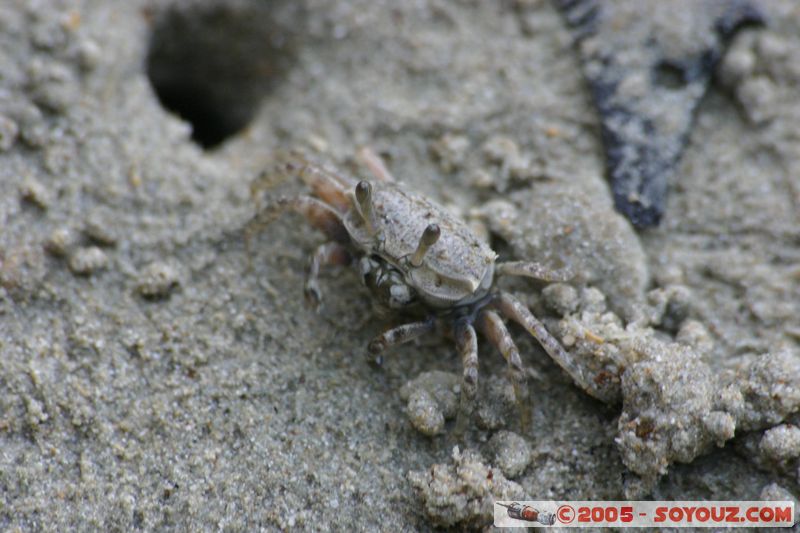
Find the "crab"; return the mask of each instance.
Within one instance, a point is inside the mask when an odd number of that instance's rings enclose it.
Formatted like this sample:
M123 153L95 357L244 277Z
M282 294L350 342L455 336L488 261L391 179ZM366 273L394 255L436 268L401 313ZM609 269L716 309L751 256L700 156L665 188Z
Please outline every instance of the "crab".
M330 240L319 246L311 257L305 283L305 296L314 307L318 307L322 298L318 279L322 266L355 266L364 284L381 306L394 310L415 311L419 318L384 331L368 344L369 353L375 355L433 332L442 324L454 339L463 367L461 391L455 433L463 433L473 411L478 387L478 353L477 332L482 333L499 351L507 362L517 404L521 407L523 428L528 420L526 374L520 355L504 319L516 322L535 338L554 361L585 389L591 391L592 385L579 364L523 303L510 293L497 289L494 283L499 276L523 276L549 282L564 282L572 278L569 268L553 269L532 261L498 261L498 255L468 224L429 199L405 189L393 178L379 157L371 150L362 150L359 156L374 176L372 180L356 179L336 170L310 162L307 158L294 153L280 168L282 175L299 178L310 188L311 193L279 198L257 212L249 226L248 235L269 223L286 210L301 214ZM254 183L252 190L254 197L270 186L270 177L264 177Z

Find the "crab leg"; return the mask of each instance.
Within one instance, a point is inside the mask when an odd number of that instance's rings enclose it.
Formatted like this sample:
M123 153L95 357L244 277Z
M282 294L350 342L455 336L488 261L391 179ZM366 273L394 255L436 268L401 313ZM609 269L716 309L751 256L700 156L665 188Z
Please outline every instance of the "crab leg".
M496 264L496 273L499 275L506 275L523 276L550 282L564 282L570 280L573 276L571 269L567 268L556 270L551 269L539 263L523 261L515 261L513 262L504 262Z
M523 429L527 429L530 417L527 389L525 381L525 371L520 356L519 351L502 319L494 310L484 310L478 317L477 325L480 330L501 353L508 363L509 369L509 374L514 390L515 398L521 412L521 420Z
M315 198L308 196L298 196L289 198L281 198L258 211L245 227L244 233L245 247L249 259L252 254L252 240L255 234L259 232L276 219L284 212L291 209L307 218L311 224L323 232L330 238L341 243L349 243L349 237L338 213L325 203ZM248 270L252 267L248 258Z
M469 423L474 407L477 392L478 370L478 359L477 336L473 327L465 319L455 324L454 334L458 350L462 360L463 372L459 409L454 431L456 435L462 435Z
M374 234L376 230L375 218L372 203L372 189L371 184L367 181L362 180L355 186L355 192L356 206L370 234Z
M383 160L375 151L368 147L362 147L358 152L358 158L361 163L365 165L377 180L385 182L394 182L395 180L387 168Z
M310 261L304 289L306 300L317 310L321 302L321 292L319 288L318 281L320 266L327 265L345 266L351 263L352 257L348 249L341 244L336 242L329 242L320 245L313 255Z
M343 243L349 242L349 237L340 216L331 206L316 198L309 196L302 195L293 197L283 197L261 209L248 224L246 230L248 236L268 225L284 212L290 210L302 215L315 227L324 233L331 239Z
M404 324L388 330L377 336L369 343L368 348L371 354L377 355L388 349L413 340L433 331L435 327L435 321L433 317L430 317L423 321Z
M263 192L271 188L287 177L298 177L313 190L313 194L341 213L349 209L350 204L347 191L353 184L345 178L334 173L324 168L309 162L301 155L296 153L293 153L279 157L280 162L273 169L263 172L250 186L251 197L256 198Z
M297 173L301 180L309 186L316 196L335 208L340 212L344 212L348 210L350 206L350 202L347 192L349 184L343 178L332 173L321 167L308 163L287 163L287 170L291 172Z
M594 397L602 399L602 392L598 390L594 382L586 377L583 370L577 362L547 330L544 326L532 313L528 308L513 296L505 292L500 292L496 305L503 315L520 324L535 338L555 362L565 370L579 386Z

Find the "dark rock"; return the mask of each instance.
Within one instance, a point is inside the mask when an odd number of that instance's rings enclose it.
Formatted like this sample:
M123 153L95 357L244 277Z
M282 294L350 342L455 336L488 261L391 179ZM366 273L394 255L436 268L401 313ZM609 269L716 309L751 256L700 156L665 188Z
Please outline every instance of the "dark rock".
M616 208L636 226L642 228L657 225L663 215L669 180L682 153L692 125L694 111L704 94L730 37L743 25L762 23L764 19L759 10L748 0L691 2L684 0L669 2L630 0L602 3L595 0L557 0L556 4L563 14L578 44L584 70L600 115L607 162Z

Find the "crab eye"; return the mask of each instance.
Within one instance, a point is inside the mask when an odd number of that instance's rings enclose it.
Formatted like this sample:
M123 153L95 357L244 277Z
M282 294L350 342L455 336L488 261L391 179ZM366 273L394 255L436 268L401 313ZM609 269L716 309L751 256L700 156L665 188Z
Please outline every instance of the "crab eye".
M422 235L415 251L410 260L411 266L418 267L421 265L425 255L430 248L439 240L441 233L440 227L436 224L429 224L425 229Z
M424 231L419 244L425 244L429 246L434 245L438 240L440 236L441 232L439 226L436 224L429 224Z
M362 180L356 186L355 190L356 198L360 205L370 201L371 193L371 186L369 182Z
M355 192L355 196L358 209L370 233L375 233L375 227L372 203L372 188L369 182L362 180L356 185Z

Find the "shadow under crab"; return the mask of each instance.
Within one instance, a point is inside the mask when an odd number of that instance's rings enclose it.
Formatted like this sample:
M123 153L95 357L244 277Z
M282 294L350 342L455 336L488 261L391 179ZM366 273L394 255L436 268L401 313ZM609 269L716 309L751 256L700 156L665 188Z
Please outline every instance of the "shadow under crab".
M603 386L588 377L580 365L548 331L526 306L512 295L494 287L495 278L505 275L529 277L549 282L563 282L573 277L569 269L552 270L536 262L524 261L497 262L497 254L462 221L434 202L402 188L392 177L379 157L366 149L359 154L375 178L371 181L358 180L295 156L279 170L286 175L299 178L311 189L311 194L280 198L259 209L247 229L248 236L268 224L286 210L301 214L330 240L319 246L311 258L305 285L305 296L316 308L321 300L318 278L320 270L325 265L356 266L365 284L379 303L391 309L413 311L423 318L387 330L369 342L369 350L374 355L432 332L442 323L452 333L463 365L461 395L456 425L457 434L465 430L473 409L477 391L478 369L477 331L482 333L500 352L507 361L516 399L521 408L523 427L529 419L525 373L519 352L504 321L509 319L525 328L576 383L593 396L604 399ZM270 186L273 176L266 175L254 184L252 194L256 195Z

